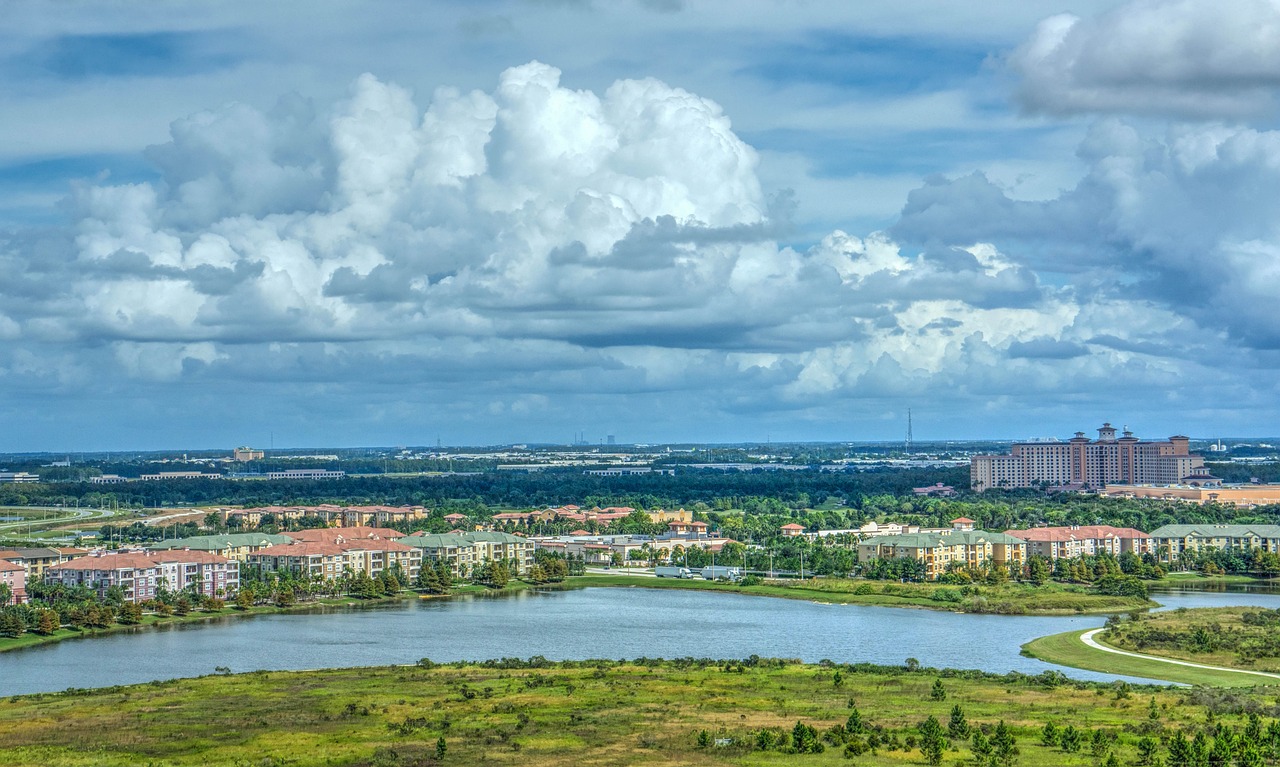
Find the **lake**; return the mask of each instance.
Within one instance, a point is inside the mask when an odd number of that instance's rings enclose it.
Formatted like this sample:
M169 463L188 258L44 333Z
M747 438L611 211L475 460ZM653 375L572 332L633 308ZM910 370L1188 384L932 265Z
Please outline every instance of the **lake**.
M898 665L911 656L928 666L1036 674L1055 669L1075 678L1107 681L1125 677L1064 668L1018 655L1021 645L1039 636L1102 625L1106 616L1043 617L976 615L913 609L842 605L707 592L634 588L588 588L569 590L527 591L508 596L405 601L368 607L220 619L72 640L0 654L0 695L58 691L71 687L100 687L210 674L222 666L236 672L409 664L425 657L438 662L541 655L553 660L684 656L738 659L752 655ZM1238 605L1280 607L1280 594L1187 591L1154 595L1166 608Z

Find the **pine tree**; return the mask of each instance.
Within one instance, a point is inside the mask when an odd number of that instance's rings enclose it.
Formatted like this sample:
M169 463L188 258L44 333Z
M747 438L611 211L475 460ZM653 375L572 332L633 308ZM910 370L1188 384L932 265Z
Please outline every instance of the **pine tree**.
M856 707L852 707L851 712L844 726L846 734L859 734L865 731L865 724L859 711Z
M1016 740L1010 728L1002 719L998 724L991 742L998 763L1010 767L1015 763L1015 759L1020 753L1016 745Z
M1061 732L1059 736L1059 744L1063 751L1070 753L1075 753L1079 751L1081 747L1083 739L1081 732L1072 725L1068 724Z
M1060 734L1058 729L1053 722L1047 722L1043 727L1041 731L1041 740L1042 744L1048 747L1058 746Z
M944 701L946 698L946 691L941 679L936 679L930 693L930 699L936 701Z
M968 738L970 729L960 704L954 704L951 712L948 727L948 734L952 739L961 740Z
M921 752L927 764L932 765L940 765L946 746L946 742L941 725L935 717L931 715L919 727L921 737Z

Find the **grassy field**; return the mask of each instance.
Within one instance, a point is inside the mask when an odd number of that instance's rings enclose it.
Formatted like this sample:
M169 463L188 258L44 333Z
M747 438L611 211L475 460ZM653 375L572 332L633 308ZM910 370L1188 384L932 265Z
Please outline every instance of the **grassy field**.
M1233 713L1247 698L1222 699L1186 691L1061 683L1057 678L997 677L967 672L763 663L656 662L646 663L588 662L540 667L463 664L435 667L385 667L311 672L261 672L0 700L0 759L6 765L74 766L85 765L428 765L727 765L844 764L844 735L832 729L845 723L854 704L875 735L876 747L851 762L864 765L922 764L916 727L931 714L946 727L953 706L960 706L969 725L989 729L1003 719L1014 729L1022 767L1092 765L1100 761L1085 748L1076 754L1040 744L1039 731L1046 722L1102 731L1107 749L1123 763L1133 763L1139 738L1204 727L1209 703L1218 707L1217 721L1240 728L1243 719ZM795 754L755 748L761 731L790 734L798 721L828 736L824 753ZM943 758L946 765L971 759L969 740L956 737ZM699 733L705 730L712 745L699 746ZM437 763L437 745L443 738L445 751ZM940 679L945 700L932 692ZM855 736L865 747L871 733Z
M829 578L800 581L768 580L759 586L747 586L696 579L661 579L619 575L590 575L571 579L571 586L621 586L707 590L833 603L922 608L968 612L1012 614L1066 614L1120 612L1152 607L1155 603L1141 598L1105 596L1083 587L1050 583L1043 586L1011 583L998 586L963 587L916 583L899 583Z
M1267 679L1254 675L1195 668L1110 653L1086 645L1080 637L1088 629L1066 632L1036 639L1022 647L1023 654L1051 663L1076 668L1183 684L1219 687L1252 687L1267 683ZM1101 641L1099 634L1095 639Z
M1254 607L1225 607L1217 608L1179 609L1140 616L1121 622L1102 637L1107 643L1120 649L1205 664L1261 671L1280 672L1280 614ZM1248 624L1243 620L1246 615L1270 617L1268 621Z

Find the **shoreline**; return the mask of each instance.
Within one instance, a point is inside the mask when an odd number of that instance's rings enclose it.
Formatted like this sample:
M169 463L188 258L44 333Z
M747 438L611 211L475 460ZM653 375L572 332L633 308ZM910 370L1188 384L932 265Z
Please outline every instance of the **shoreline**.
M562 590L588 588L637 588L674 589L732 593L749 596L798 600L820 604L919 609L965 614L1041 616L1098 615L1121 613L1136 610L1148 611L1162 606L1158 601L1148 598L1142 603L1116 604L1088 608L1078 606L1010 612L965 610L962 604L940 602L921 595L918 589L901 594L883 592L884 585L893 586L893 582L859 581L860 585L878 583L882 591L859 594L854 592L806 588L783 581L767 581L760 585L748 586L695 579L662 579L631 574L587 574L556 583L536 584L513 579L503 590L471 585L464 586L447 595L422 594L412 590L371 600L363 600L352 597L327 598L282 608L263 604L244 611L231 605L215 613L195 611L185 616L166 616L146 615L139 624L115 624L107 628L61 629L49 636L29 632L16 639L0 637L0 653L16 652L69 640L148 630L186 623L208 622L215 619L373 607L414 599L449 599L474 596L498 598L529 590ZM1226 586L1253 583L1276 583L1275 579L1244 578L1240 576L1209 578L1185 574L1173 579L1172 587L1187 582ZM1056 590L1053 594L1075 594ZM800 583L821 583L825 581L806 581Z

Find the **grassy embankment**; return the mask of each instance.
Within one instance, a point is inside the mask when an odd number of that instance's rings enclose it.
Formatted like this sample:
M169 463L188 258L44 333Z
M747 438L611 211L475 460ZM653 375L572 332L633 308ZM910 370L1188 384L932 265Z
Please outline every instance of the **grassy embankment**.
M1270 672L1280 672L1280 612L1254 607L1180 609L1138 616L1120 623L1098 637L1107 644L1124 650L1211 665Z
M1179 684L1219 687L1249 687L1270 684L1268 679L1255 675L1223 670L1201 669L1177 665L1154 659L1137 658L1111 653L1088 646L1080 639L1087 629L1066 632L1036 639L1022 647L1023 654L1054 664L1094 671L1166 681ZM1101 634L1095 636L1095 641L1101 641Z
M1046 722L1104 733L1103 741L1122 763L1133 763L1139 738L1205 726L1207 704L1218 707L1218 721L1241 729L1237 700L1225 702L1189 691L1062 684L1054 679L870 667L827 667L765 663L744 667L735 662L618 664L604 661L531 668L459 664L432 668L388 667L305 672L259 672L0 700L0 753L5 765L75 766L90 765L422 765L435 764L438 739L445 739L444 764L713 765L844 764L842 737L834 733L823 753L794 754L755 748L761 730L790 734L798 720L824 734L847 721L853 704L876 733L877 749L855 757L855 765L923 764L916 727L931 714L946 728L953 705L960 706L969 725L990 728L1002 720L1014 729L1022 767L1097 765L1088 744L1076 754L1040 744L1039 731ZM970 760L970 741L957 737L944 756L946 765ZM699 747L698 733L732 743ZM941 678L946 700L933 695L934 683ZM856 736L867 746L870 732Z
M1050 583L1042 586L1014 583L991 586L982 585L967 587L917 583L901 583L829 578L800 581L768 580L757 586L740 586L736 584L695 579L661 579L619 575L590 575L571 579L571 585L691 589L721 591L831 603L923 608L964 612L1050 615L1119 612L1153 607L1156 603L1140 598L1102 595L1086 587Z

